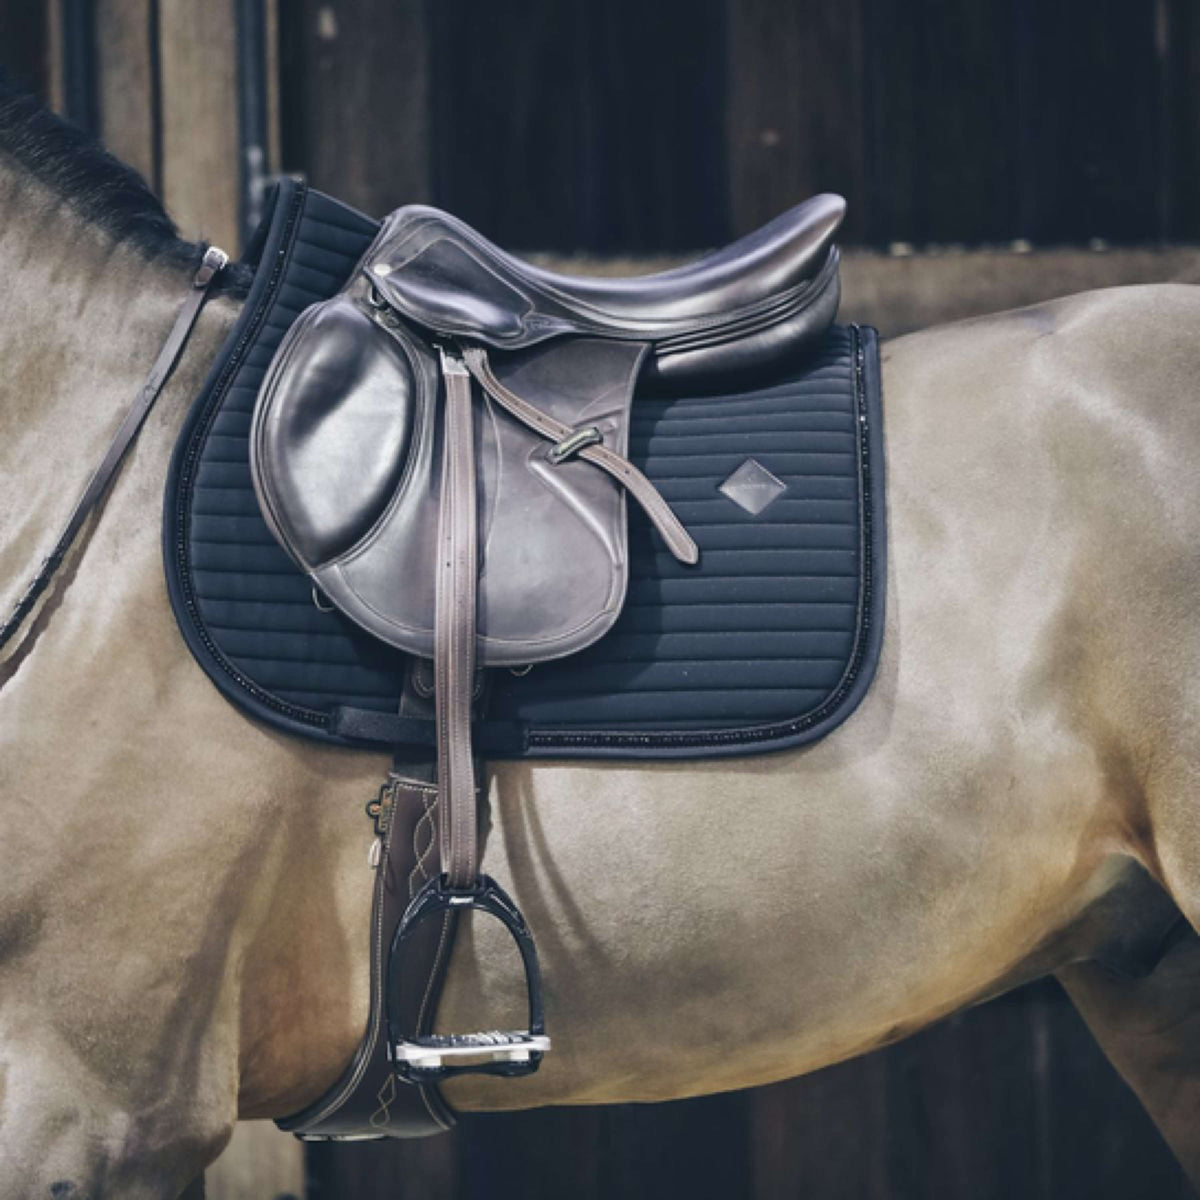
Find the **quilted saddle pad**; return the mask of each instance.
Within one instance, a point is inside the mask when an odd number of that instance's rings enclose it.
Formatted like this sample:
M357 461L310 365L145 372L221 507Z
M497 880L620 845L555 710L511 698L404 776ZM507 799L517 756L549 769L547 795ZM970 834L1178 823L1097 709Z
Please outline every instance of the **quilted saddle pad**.
M871 683L882 641L886 549L878 341L872 329L836 325L810 357L762 387L730 393L636 399L629 457L649 476L701 547L699 565L675 563L635 506L630 506L630 587L622 614L611 631L585 652L522 672L496 671L477 738L489 757L709 757L803 745L822 736L851 714ZM247 441L258 386L282 335L305 307L336 293L375 234L376 222L317 192L284 180L246 257L257 270L242 313L194 405L174 453L164 512L164 550L169 593L182 632L198 661L222 692L252 716L293 734L341 745L432 747L432 724L396 715L407 661L330 609L275 541L261 517L251 482Z

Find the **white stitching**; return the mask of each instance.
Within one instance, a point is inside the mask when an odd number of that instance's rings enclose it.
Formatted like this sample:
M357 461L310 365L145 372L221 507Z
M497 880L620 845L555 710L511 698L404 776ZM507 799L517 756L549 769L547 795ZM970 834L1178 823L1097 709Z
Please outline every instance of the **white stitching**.
M418 885L418 872L421 878L420 882L426 882L430 877L425 867L425 861L433 848L436 838L436 832L434 822L434 814L439 804L439 798L434 798L431 805L429 793L422 791L421 796L424 807L423 815L413 828L413 847L415 862L409 876L409 895L412 900ZM428 827L429 836L423 849L418 845L418 838L423 827Z
M444 1130L449 1130L452 1126L446 1123L439 1114L434 1112L430 1102L428 1089L423 1086L418 1089L418 1093L423 1104L431 1119Z

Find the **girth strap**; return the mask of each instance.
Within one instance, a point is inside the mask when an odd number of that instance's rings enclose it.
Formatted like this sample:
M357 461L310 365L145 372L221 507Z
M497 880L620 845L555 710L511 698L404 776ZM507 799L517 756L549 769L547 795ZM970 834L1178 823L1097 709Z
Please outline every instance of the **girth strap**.
M0 650L15 635L54 576L78 534L114 479L118 469L170 375L210 292L211 286L228 262L228 255L217 247L209 245L192 280L191 289L146 379L66 523L53 548L0 629Z

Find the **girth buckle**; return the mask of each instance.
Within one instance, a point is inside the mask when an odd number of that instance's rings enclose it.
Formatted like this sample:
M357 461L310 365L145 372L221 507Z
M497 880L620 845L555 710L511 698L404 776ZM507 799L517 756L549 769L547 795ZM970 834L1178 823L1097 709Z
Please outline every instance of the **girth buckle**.
M480 875L472 889L453 889L447 886L444 874L429 881L413 898L393 937L388 966L388 1055L397 1077L412 1084L429 1084L469 1072L517 1078L535 1072L552 1044L545 1031L540 969L536 950L530 930L513 900L489 875ZM471 1034L425 1035L403 1033L398 1001L406 944L419 924L440 914L470 910L484 911L499 920L511 934L520 953L525 974L528 1000L528 1028L523 1030L490 1030Z

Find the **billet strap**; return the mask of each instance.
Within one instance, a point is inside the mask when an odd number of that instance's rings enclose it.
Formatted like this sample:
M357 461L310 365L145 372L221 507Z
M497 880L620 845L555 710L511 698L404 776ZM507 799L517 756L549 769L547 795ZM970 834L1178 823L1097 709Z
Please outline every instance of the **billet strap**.
M501 382L492 369L485 349L480 346L468 346L463 349L463 361L484 390L510 414L531 430L556 444L551 454L553 462L558 463L576 455L609 473L642 507L675 558L688 565L694 565L700 557L696 544L650 480L628 460L602 444L598 430L587 428L578 430L564 424L526 401Z
M0 629L0 650L15 635L51 581L85 523L112 483L123 460L170 375L217 278L228 262L228 255L216 246L209 246L192 280L191 288L149 373L114 436L102 460L90 479L51 551Z
M438 778L441 801L442 861L450 889L467 889L475 884L478 872L478 852L476 836L476 790L471 731L471 717L476 655L478 558L477 505L471 377L459 356L442 348L441 357L445 391L443 459L435 590L435 629L434 652Z

